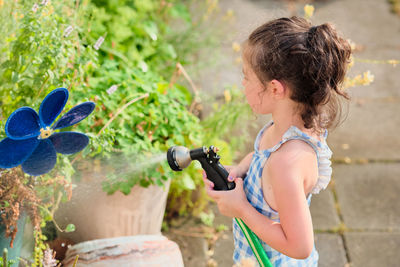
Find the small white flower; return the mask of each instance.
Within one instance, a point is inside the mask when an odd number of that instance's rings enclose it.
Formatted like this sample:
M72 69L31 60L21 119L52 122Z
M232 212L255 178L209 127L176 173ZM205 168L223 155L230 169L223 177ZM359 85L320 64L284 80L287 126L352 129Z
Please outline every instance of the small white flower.
M32 8L32 10L35 14L36 13L39 7L40 6L36 3L35 3Z
M143 72L147 72L148 70L148 65L143 61L142 61L138 63L140 64L139 65L141 69Z
M44 251L43 262L42 261L43 267L56 267L57 263L57 260L53 258L53 251L49 248Z
M93 46L95 50L99 50L100 46L101 46L105 39L102 35L101 37L99 37L94 46Z
M116 85L114 85L110 87L107 91L108 94L110 95L115 92L118 88L118 86Z
M46 5L51 1L49 0L42 0L41 5L47 6Z
M68 26L65 30L63 35L65 38L69 36L73 30L73 27L72 26Z

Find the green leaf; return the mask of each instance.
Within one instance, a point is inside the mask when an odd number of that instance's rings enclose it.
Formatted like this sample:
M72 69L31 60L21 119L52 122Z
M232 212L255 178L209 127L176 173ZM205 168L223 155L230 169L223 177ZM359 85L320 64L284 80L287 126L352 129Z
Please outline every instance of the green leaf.
M149 35L152 40L155 41L157 40L158 30L157 26L153 21L149 21L144 24L144 28L145 32Z
M176 59L177 58L177 54L173 45L169 44L166 44L166 45L162 47L164 52L168 55L173 59Z
M65 229L66 232L74 232L75 230L75 225L73 224L68 224L66 228Z
M187 7L183 4L176 4L170 9L170 13L173 17L178 18L183 18L186 22L190 23L192 21L190 12L189 11Z
M125 195L129 195L131 191L131 186L127 183L120 183L119 188L120 191Z
M17 83L19 76L18 72L14 72L13 70L12 74L12 78L11 79L12 83Z
M200 218L203 224L204 223L206 225L211 227L213 224L213 223L215 216L213 212L211 212L208 214L204 212L201 212L200 214Z
M155 7L155 4L150 0L135 0L135 5L138 11L143 13L152 11Z
M189 190L193 190L197 187L196 186L192 178L189 174L185 173L184 173L182 178L182 182L185 189Z

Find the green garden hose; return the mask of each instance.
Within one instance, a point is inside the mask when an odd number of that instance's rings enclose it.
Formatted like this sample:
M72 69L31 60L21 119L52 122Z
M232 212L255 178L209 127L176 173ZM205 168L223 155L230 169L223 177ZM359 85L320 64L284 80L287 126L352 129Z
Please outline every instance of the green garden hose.
M273 266L269 260L269 259L258 238L248 227L241 219L235 218L236 221L239 226L243 232L257 260L261 267L273 267Z

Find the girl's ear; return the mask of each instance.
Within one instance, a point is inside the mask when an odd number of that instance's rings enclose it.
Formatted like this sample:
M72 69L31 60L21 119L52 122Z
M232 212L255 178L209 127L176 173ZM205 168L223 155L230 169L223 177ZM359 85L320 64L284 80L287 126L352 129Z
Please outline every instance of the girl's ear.
M277 99L281 99L284 98L287 92L287 89L285 85L281 82L275 79L274 79L269 82L268 81L268 86L270 89L272 93Z

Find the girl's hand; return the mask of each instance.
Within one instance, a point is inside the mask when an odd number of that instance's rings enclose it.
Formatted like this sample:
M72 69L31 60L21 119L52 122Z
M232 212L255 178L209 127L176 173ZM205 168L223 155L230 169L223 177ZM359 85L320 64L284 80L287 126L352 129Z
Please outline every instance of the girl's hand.
M247 170L245 171L238 165L232 166L224 165L224 168L229 172L228 181L232 183L235 177L240 177L244 178L244 177L246 174ZM205 171L203 169L203 181L206 188L207 190L208 188L213 189L214 187L214 183L207 179L207 176Z
M231 182L233 181L235 177L239 177L244 178L246 174L247 170L243 170L243 168L239 165L237 165L231 166L227 165L222 166L227 170L229 174L228 177L228 181ZM202 173L203 175L203 179L206 189L210 188L211 189L215 188L213 182L208 179L207 178L205 171L203 169Z
M237 165L233 166L224 166L227 171L229 172L228 181L231 182L235 179L233 178L239 177L244 178L246 176L247 170L246 170L240 165Z
M226 216L231 217L241 218L244 210L248 202L245 193L243 189L243 179L238 177L234 179L235 185L236 183L235 189L227 191L219 191L213 190L211 186L207 188L207 194L217 203L220 213Z
M202 172L203 177L203 181L205 185L206 189L206 190L211 189L215 188L214 187L214 186L213 182L208 179L207 180L207 176L204 170Z

